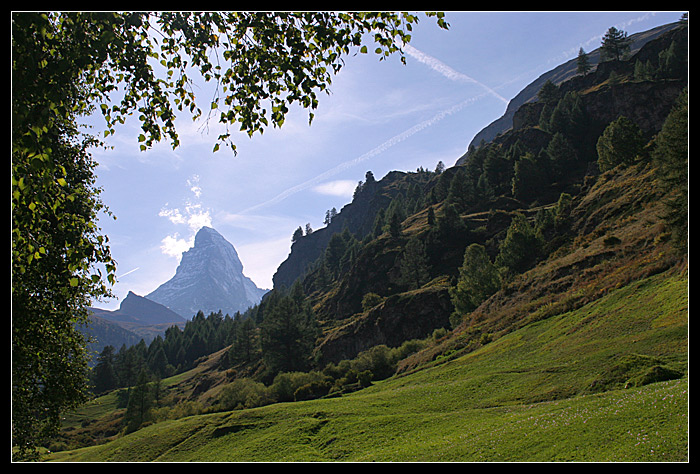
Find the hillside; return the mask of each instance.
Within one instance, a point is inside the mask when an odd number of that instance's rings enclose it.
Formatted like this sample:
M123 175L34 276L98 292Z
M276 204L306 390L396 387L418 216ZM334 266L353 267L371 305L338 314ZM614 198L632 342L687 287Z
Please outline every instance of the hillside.
M438 358L423 370L377 383L370 388L338 398L269 405L260 408L208 414L161 422L104 445L53 455L55 461L507 461L687 461L688 397L687 377L677 378L687 363L687 281L681 272L671 271L638 280L580 308L534 323L465 355ZM655 373L671 373L674 380L651 383Z
M550 81L557 85L561 84L577 75L577 59L573 59L543 74L527 86L510 101L504 115L480 131L469 143L469 148L476 148L483 142L491 142L494 138L510 129L514 126L514 117L516 113L524 104L535 102L539 91L546 82ZM630 36L631 43L630 48L631 53L636 53L648 42L673 29L676 25L670 24L660 26L651 30L635 34ZM588 53L589 62L594 69L601 62L599 48ZM466 159L466 154L456 162L461 165Z
M484 461L683 461L688 459L687 62L687 25L681 24L647 43L627 60L601 63L594 72L543 88L538 101L520 106L512 129L471 152L463 164L444 170L392 173L377 181L369 173L350 203L323 229L298 237L275 278L275 287L259 304L234 318L199 313L181 332L175 328L152 347L139 349L147 368L159 353L164 369L154 383L144 369L137 382L106 394L74 416L53 448L55 460L168 461Z

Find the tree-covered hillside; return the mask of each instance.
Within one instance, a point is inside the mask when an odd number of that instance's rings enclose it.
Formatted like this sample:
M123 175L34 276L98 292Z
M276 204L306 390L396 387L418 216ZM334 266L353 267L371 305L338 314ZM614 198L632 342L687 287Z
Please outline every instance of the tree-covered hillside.
M285 402L342 397L392 377L384 386L400 399L401 379L460 357L460 370L497 386L480 409L527 402L557 401L666 380L680 380L687 372L687 313L662 299L655 313L646 317L636 305L633 288L643 291L651 280L657 289L674 280L673 298L682 297L687 278L688 83L687 22L680 22L676 28L650 42L632 56L613 57L557 86L546 82L536 101L520 107L510 130L470 151L463 164L445 169L393 172L378 180L370 172L357 188L352 202L328 219L326 228L295 232L291 255L276 274L275 288L256 307L238 315L200 314L182 330L174 328L150 345L120 350L139 361L139 369L106 390L123 386L120 418L129 431L187 414L221 412ZM584 353L580 356L605 369L575 365L571 353L555 362L528 351L525 359L542 366L525 385L532 393L519 393L513 374L530 371L518 363L518 337L547 338L537 328L548 329L547 348L558 355L585 331L590 346L624 340L620 354ZM497 374L473 363L486 354L500 363L510 383L496 381ZM133 398L150 392L151 402L140 406L148 415L134 419ZM633 321L629 338L614 318L602 317L607 309ZM168 379L167 389L156 398L147 386L163 387L146 376ZM63 446L75 447L76 437L66 433ZM459 388L483 395L483 385ZM124 373L124 365L111 358L116 373ZM449 371L438 375L450 385L450 378ZM405 382L420 393L420 382ZM104 356L95 374L111 359ZM653 332L660 326L667 325L668 332ZM216 415L217 425L228 426Z

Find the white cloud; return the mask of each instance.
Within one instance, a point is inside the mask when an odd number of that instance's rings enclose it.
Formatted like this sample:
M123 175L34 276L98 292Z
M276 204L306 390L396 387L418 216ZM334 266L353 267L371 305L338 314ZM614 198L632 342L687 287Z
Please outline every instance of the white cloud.
M199 177L198 175L194 175L190 180L187 180L187 185L190 186L190 190L191 190L197 199L201 196L202 189L199 185Z
M180 238L178 233L174 233L173 235L169 235L161 240L161 250L165 255L178 258L182 255L182 253L190 249L194 244L194 235L187 240Z
M202 208L201 204L186 204L184 211L184 215L179 208L164 208L159 212L159 216L168 218L171 223L179 225L181 224L185 224L189 227L191 231L195 232L204 226L211 226L212 219L211 218L210 211Z
M166 255L179 258L183 252L187 250L193 246L196 232L204 226L211 226L212 220L210 210L205 208L199 203L187 201L183 209L177 208L171 208L166 205L159 213L159 217L165 217L172 223L176 225L185 225L189 228L190 236L186 239L180 237L179 232L169 235L162 239L160 249ZM199 185L199 176L195 175L186 181L188 188L194 195L197 200L202 195L202 189Z
M352 196L358 184L356 181L348 180L337 180L328 182L318 185L313 188L314 191L320 194L342 197L348 197Z
M172 223L177 224L183 224L187 222L180 212L179 209L168 209L164 208L159 212L159 216L168 218Z
M197 204L198 205L188 205L186 208L187 216L187 223L190 229L195 232L201 228L201 227L208 226L210 227L212 222L211 217L209 210L203 210L201 205Z

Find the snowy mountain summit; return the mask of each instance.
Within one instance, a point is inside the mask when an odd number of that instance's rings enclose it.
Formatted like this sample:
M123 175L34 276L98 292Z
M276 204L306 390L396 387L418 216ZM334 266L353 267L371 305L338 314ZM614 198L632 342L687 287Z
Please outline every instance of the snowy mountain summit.
M242 312L260 302L262 296L266 291L257 287L254 282L243 274L243 266L233 245L211 227L202 227L195 236L194 246L182 254L181 261L173 278L159 286L156 290L146 296L149 299L165 306L189 320L200 310L206 315L221 310L223 314L233 315L237 310Z

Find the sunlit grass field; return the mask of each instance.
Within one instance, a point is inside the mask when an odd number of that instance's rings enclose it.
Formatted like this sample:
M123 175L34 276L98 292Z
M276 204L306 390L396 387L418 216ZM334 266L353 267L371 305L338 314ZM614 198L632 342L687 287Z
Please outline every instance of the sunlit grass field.
M395 462L466 461L686 461L688 457L688 392L687 371L688 320L687 277L659 274L627 285L584 307L528 325L462 357L437 361L432 367L379 382L368 388L343 397L274 405L253 409L188 417L155 424L103 445L51 455L50 461L391 461ZM654 374L678 374L671 380L654 382Z

